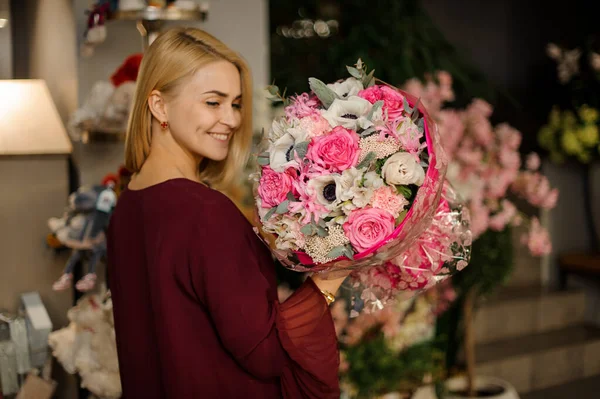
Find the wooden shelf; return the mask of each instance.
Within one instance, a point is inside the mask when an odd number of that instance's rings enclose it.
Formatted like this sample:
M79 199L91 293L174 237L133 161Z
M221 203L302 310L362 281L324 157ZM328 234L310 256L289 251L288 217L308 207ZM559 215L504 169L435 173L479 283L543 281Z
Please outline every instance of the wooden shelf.
M207 12L199 9L193 10L180 9L173 7L162 8L156 7L148 7L141 10L135 10L117 11L109 16L109 20L124 20L137 21L141 20L152 21L196 21L194 20L204 21L207 16Z

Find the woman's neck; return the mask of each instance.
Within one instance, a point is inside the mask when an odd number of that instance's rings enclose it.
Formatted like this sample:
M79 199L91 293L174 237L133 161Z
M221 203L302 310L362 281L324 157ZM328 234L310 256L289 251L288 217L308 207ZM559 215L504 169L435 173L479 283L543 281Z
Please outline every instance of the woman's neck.
M153 137L151 148L150 152L139 173L133 176L130 185L130 189L139 189L154 185L175 178L183 178L201 183L199 169L200 160L195 157L172 140L157 139Z

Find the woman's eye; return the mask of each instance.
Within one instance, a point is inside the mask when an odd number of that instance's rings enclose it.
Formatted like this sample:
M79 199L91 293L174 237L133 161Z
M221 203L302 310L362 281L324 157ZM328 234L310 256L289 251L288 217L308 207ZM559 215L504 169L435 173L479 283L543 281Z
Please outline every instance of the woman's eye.
M217 102L211 102L210 101L206 102L207 105L213 107L218 107L220 104Z
M240 104L232 104L232 107L238 110L241 110L242 109L242 105Z

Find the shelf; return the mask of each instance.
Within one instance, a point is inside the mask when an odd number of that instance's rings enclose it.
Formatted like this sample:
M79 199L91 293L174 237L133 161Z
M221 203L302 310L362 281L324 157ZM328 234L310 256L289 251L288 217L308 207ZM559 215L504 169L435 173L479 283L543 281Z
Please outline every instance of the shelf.
M199 9L197 10L192 10L180 9L173 7L162 8L156 7L148 7L141 10L133 10L117 11L109 16L109 20L126 20L137 21L141 20L154 21L196 21L194 20L204 21L207 17L207 12Z

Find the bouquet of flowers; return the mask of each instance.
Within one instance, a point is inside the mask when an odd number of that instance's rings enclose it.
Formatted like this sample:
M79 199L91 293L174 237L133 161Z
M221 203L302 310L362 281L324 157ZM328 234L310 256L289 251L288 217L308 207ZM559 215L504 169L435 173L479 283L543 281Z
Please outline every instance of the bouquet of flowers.
M469 211L460 201L456 193L446 181L440 199L430 226L417 238L416 242L397 257L381 265L358 271L353 274L355 289L361 285L359 305L354 307L359 309L366 304L371 304L373 309L381 309L386 301L393 298L398 299L406 299L418 292L428 289L466 267L470 259L472 240Z
M354 67L348 67L351 78L328 85L314 78L309 79L311 92L298 95L289 100L280 95L278 87L270 86L270 92L284 101L286 115L274 121L265 142L267 148L257 156L260 169L256 179L256 203L263 231L273 234L275 245L273 252L285 267L299 271L331 271L343 268L362 269L390 261L407 251L430 225L440 201L447 162L434 124L423 107L414 96L375 80L373 70L369 74L360 59Z

